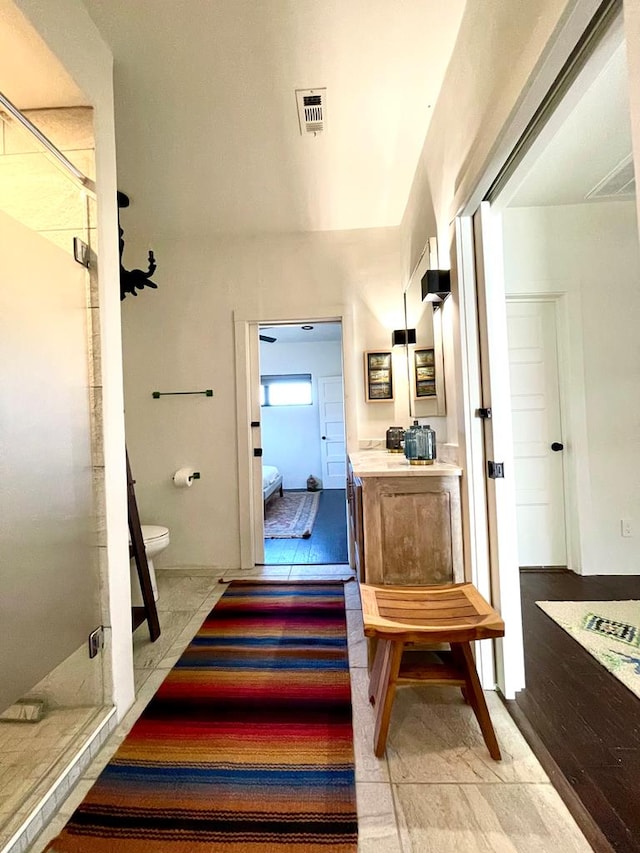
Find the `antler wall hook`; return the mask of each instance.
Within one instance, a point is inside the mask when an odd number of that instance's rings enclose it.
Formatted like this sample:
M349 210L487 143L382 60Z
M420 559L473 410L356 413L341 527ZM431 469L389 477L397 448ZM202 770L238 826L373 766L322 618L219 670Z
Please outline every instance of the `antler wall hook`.
M136 289L140 290L146 287L157 289L157 284L151 281L151 277L155 271L157 267L153 251L150 250L148 256L148 268L146 272L140 269L127 270L124 268L122 260L124 248L123 230L120 225L119 216L119 210L128 207L130 203L129 197L124 193L117 191L119 238L120 270L120 294L121 301L129 294L136 296Z

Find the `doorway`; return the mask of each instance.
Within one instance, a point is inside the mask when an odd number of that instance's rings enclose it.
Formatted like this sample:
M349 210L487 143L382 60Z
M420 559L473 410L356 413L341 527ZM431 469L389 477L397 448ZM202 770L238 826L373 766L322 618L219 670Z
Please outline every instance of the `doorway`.
M342 326L340 322L311 322L259 325L260 420L263 488L263 510L262 517L263 557L256 553L256 563L273 565L348 564L346 505L346 453L342 359Z
M475 260L479 274L491 283L477 298L487 316L480 321L483 355L490 367L488 390L496 388L497 396L481 402L497 415L489 428L497 440L495 459L512 450L513 473L505 462L505 482L488 486L489 509L498 516L497 551L513 542L516 534L505 525L505 507L490 498L510 477L518 525L517 541L508 561L498 560L503 613L522 604L526 679L517 690L511 708L570 808L596 849L639 850L640 823L625 793L639 784L638 767L626 734L638 700L573 640L573 635L550 619L536 603L542 600L589 600L595 606L610 599L637 599L640 581L633 521L640 509L636 485L640 456L630 423L636 418L640 362L634 335L640 318L640 259L627 87L628 74L621 21L607 31L569 91L567 101L551 102L554 110L540 136L501 182L497 178L480 210ZM603 298L603 282L611 282L613 298ZM562 561L562 525L565 532L566 561ZM553 490L564 495L553 510ZM541 542L531 542L535 530Z
M640 510L633 472L640 466L639 450L629 430L637 395L629 392L640 379L633 336L637 317L638 242L624 27L621 14L614 18L603 11L602 20L588 22L589 40L579 63L567 63L550 90L534 81L540 97L534 117L519 117L513 128L527 126L526 133L513 137L512 152L500 167L484 176L464 215L456 221L457 265L463 284L459 299L465 337L461 355L470 391L466 394L467 457L469 515L487 503L489 561L479 552L480 580L489 575L495 603L513 617L509 645L496 644L498 683L508 699L524 686L523 648L519 649L520 565L557 563L555 555L519 560L516 511L516 476L511 408L507 300L555 300L560 388L561 437L550 438L563 449L551 452L562 459L565 515L566 567L579 574L636 574L632 520ZM498 480L487 475L489 461L500 461ZM615 298L603 298L604 281L612 283Z
M640 315L637 287L640 266L628 94L626 48L620 28L593 58L576 83L571 105L545 142L496 201L502 224L504 283L508 312L522 312L529 299L529 312L547 311L545 341L526 357L538 359L538 383L547 396L545 404L556 410L552 415L528 413L529 428L540 436L538 481L534 484L531 466L516 468L516 487L521 496L533 486L547 487L554 481L559 494L563 482L565 497L566 560L562 561L561 525L562 507L559 500L552 519L538 492L539 540L537 550L520 553L519 566L564 565L580 575L637 574L632 522L640 510L634 475L640 456L629 424L636 418L634 389L640 379L640 366L635 355L635 332ZM522 336L519 353L525 353L528 332L523 319L512 318ZM526 548L527 520L519 509L519 544ZM602 300L603 281L615 282L615 298ZM554 400L554 372L559 374L560 423ZM523 417L513 411L514 432ZM519 381L512 365L511 381ZM557 340L557 358L552 351Z

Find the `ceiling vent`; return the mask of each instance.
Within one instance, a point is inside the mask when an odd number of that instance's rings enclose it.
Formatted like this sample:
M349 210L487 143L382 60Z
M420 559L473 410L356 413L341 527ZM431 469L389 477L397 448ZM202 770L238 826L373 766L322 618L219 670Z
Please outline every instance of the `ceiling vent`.
M326 117L326 88L320 88L318 89L296 90L296 97L298 108L298 114L301 136L310 133L316 135L325 129Z
M589 191L585 197L587 199L612 199L624 197L633 197L635 194L635 179L632 155L631 154L626 157L594 187Z

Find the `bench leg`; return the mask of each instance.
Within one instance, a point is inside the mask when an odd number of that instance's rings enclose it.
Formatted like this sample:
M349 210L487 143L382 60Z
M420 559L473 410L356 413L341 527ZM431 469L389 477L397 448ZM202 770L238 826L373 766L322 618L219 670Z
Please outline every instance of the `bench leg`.
M370 695L375 689L373 701L376 709L376 715L374 735L374 754L378 757L382 757L385 750L388 731L396 689L397 677L399 672L404 643L379 639L372 674L370 686Z
M466 678L466 662L464 656L461 651L458 644L454 644L450 643L450 651L451 657L455 665L460 671L461 675ZM466 704L471 704L469 698L467 685L465 680L465 685L461 686L460 688L463 699Z
M486 745L491 756L495 760L501 760L501 755L499 747L482 688L479 681L472 652L469 643L451 643L451 648L455 658L463 668L466 684L463 694L473 709L477 719Z
M369 647L369 658L373 657L373 661L370 666L370 670L369 687L368 692L370 704L374 706L376 703L380 680L382 673L382 669L385 656L377 653L380 648L380 642L377 638L369 639L369 644L374 644L374 648Z

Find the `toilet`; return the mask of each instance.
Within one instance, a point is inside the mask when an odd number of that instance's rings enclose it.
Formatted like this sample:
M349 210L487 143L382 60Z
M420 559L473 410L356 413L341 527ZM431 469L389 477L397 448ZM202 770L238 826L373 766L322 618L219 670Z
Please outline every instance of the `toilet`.
M154 600L158 600L157 584L153 559L165 549L170 543L169 528L158 525L146 525L142 524L141 528L154 596ZM142 606L143 602L135 560L130 560L131 568L131 590L132 606Z

